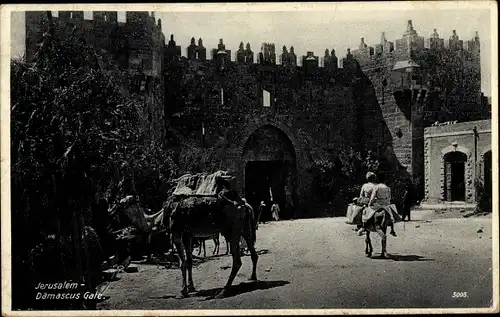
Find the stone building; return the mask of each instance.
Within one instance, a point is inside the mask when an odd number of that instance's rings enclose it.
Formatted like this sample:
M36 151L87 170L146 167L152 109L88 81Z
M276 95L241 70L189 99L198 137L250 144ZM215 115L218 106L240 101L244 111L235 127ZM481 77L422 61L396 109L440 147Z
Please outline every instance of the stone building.
M478 181L483 184L487 192L491 193L492 185L492 151L491 120L486 120L457 123L451 122L438 124L425 129L424 137L425 141L425 203L438 203L455 202L476 203L476 191L475 182Z
M303 67L296 66L296 55L292 52L284 51L285 59L292 62L277 66L273 43L264 43L258 63L250 64L241 57L232 62L218 54L213 60L190 60L183 58L166 65L165 71L171 79L166 78L166 111L170 124L183 134L182 139L199 140L200 146L220 150L223 154L221 165L237 174L240 188L251 204L257 204L262 200L270 201L269 188L274 198L282 207L284 218L291 217L296 210L302 215L308 212L308 204L312 194L310 168L317 162L326 157L351 148L358 150L372 149L377 152L384 142L381 131L388 135L388 129L376 105L376 101L361 73L357 73L354 60L344 63L344 68L323 68L318 66L318 58L311 54L312 60ZM372 99L367 104L360 101ZM217 53L225 53L223 48Z
M297 57L291 45L289 52L284 45L280 65L276 63L275 43L264 43L255 61L250 47L243 48L243 41L236 53L236 60L231 62L231 53L221 39L217 47L211 50L211 60L206 59L206 50L200 38L196 46L194 36L186 49L187 57L181 57L181 47L177 45L172 34L167 45L160 28L154 24L154 18L135 12L124 25L116 23L112 14L104 21L103 30L116 30L114 38L122 39L126 45L124 51L140 60L144 58L160 62L141 62L146 68L155 66L150 75L159 75L164 85L162 104L156 104L156 110L164 115L165 128L173 127L181 134L180 139L196 142L202 147L219 151L221 161L219 165L236 173L240 189L251 204L270 199L269 191L282 208L284 218L315 213L309 204L314 195L310 170L323 159L351 149L363 152L370 150L382 154L382 167L393 177L410 177L416 182L423 197L425 176L424 154L424 129L436 121L466 121L484 119L488 114L480 88L479 35L464 44L455 31L445 47L436 30L427 41L419 36L409 20L401 39L390 43L382 32L380 44L370 47L362 40L357 50L348 51L345 58L338 58L334 49L325 52L321 66L319 57L310 52L302 57L302 66L297 66ZM129 28L151 33L144 36L146 42L156 39L147 51L139 42L126 41ZM36 39L32 37L37 20L27 19L27 49L32 49ZM99 15L94 14L98 21L82 22L95 30L102 21ZM104 41L88 38L99 49L107 45ZM111 36L111 31L103 31L102 39ZM149 21L146 27L140 27L137 21ZM132 58L127 58L128 65L135 65Z
M427 40L418 35L410 19L401 39L396 39L395 44L387 40L383 32L381 36L381 42L374 47L368 46L362 37L359 49L352 51L352 57L358 61L361 69L373 85L380 110L390 129L390 134L393 141L391 145L397 159L412 177L419 189L420 197L424 195L424 129L435 122L479 120L489 118L488 104L482 102L481 85L480 46L479 35L464 43L454 30L448 41L440 38L436 29Z

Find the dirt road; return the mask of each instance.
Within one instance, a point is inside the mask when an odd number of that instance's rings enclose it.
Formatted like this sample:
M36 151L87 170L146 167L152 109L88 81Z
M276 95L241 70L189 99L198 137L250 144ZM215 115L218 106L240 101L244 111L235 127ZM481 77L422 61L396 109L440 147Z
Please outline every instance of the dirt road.
M208 296L216 294L225 283L230 271L231 260L229 256L212 257L192 270L198 293L186 299L174 299L181 289L181 274L179 269L167 269L153 265L141 265L138 273L123 273L119 275L120 280L111 283L104 293L109 299L99 304L99 309L271 309L300 308L304 309L321 308L387 308L490 307L492 295L492 238L491 217L420 220L395 225L399 237L388 237L388 251L393 258L386 260L378 258L380 250L380 238L372 234L375 258L365 258L364 253L364 237L357 236L351 226L344 224L345 218L333 218L287 221L270 223L261 226L258 232L257 250L261 253L258 266L259 283L246 283L251 271L251 261L249 256L243 257L243 265L234 283L231 297L220 300L207 300ZM207 254L211 254L212 242L207 242ZM221 252L225 252L225 243L221 241Z

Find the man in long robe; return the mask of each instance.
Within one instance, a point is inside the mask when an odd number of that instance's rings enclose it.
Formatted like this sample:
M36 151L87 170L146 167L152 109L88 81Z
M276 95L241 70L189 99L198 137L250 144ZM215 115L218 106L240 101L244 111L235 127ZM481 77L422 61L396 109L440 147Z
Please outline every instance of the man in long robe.
M261 217L264 212L265 212L266 208L265 202L263 201L262 200L257 210L256 220L257 228L260 221Z
M408 180L406 185L405 187L405 191L403 197L403 207L402 220L405 221L407 217L408 221L411 221L411 208L414 202L414 189L411 180Z
M362 212L367 207L369 202L372 195L373 189L375 188L376 176L374 172L367 172L366 177L367 183L363 184L360 193L359 197L355 200L355 206L362 207L354 209L354 214L350 215L352 219L351 222L356 221L357 214ZM357 230L358 228L358 235L362 235L364 230L362 225L358 225Z
M279 216L280 209L278 204L275 202L273 202L271 208L271 210L272 216L275 221L279 221L280 217Z
M370 200L368 204L369 208L365 209L366 213L364 211L363 218L363 222L365 222L372 217L375 212L381 209L385 210L389 215L391 220L389 226L391 228L390 235L397 236L394 228L394 224L396 221L396 216L399 217L391 207L391 189L384 183L383 174L379 175L379 176L377 185L373 188L372 194Z

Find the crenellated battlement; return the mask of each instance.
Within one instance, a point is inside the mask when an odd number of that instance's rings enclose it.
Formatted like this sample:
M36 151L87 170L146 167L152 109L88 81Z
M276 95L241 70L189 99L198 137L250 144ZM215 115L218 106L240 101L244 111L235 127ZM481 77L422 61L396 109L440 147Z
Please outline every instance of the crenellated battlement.
M433 54L444 54L452 56L458 55L466 61L479 61L480 57L480 43L478 31L472 39L464 42L459 37L454 29L448 40L440 37L436 28L428 38L421 37L414 28L411 19L407 23L406 31L402 34L402 38L396 39L395 42L388 41L385 36L385 32L382 32L380 43L373 46L368 45L362 37L358 48L352 51L352 55L358 60L361 65L377 63L385 59L390 59L395 61L399 61L416 58L414 57L423 55L428 51Z
M54 22L68 22L73 24L84 21L92 21L100 23L101 28L107 26L104 24L113 25L117 24L122 25L140 25L150 27L161 27L161 19L156 20L154 12L142 11L125 11L125 22L118 22L118 11L91 11L91 16L86 18L83 11L52 11L54 15L52 18ZM45 11L39 11L35 12L26 12L32 21L42 22L46 19L45 15L46 15Z
M479 36L476 31L475 37L464 42L454 30L448 40L440 37L436 29L428 38L421 37L414 27L412 21L408 21L401 38L389 41L382 32L379 44L371 45L361 38L358 47L353 50L348 49L345 57L338 57L335 49L326 49L322 57L311 51L298 57L293 46L283 46L281 54L277 52L275 43L262 43L260 52L253 52L249 43L241 42L234 55L221 38L216 48L205 48L202 38L192 37L189 45L185 47L186 57L182 57L182 47L176 43L173 33L167 43L163 34L161 19L156 20L154 13L136 11L125 13L125 22L119 22L117 12L99 11L92 12L92 19L85 19L82 11L62 11L53 20L61 33L70 34L75 28L82 32L84 39L99 51L110 53L115 56L119 53L128 56L124 68L140 70L149 76L159 76L171 62L183 60L205 62L226 70L239 66L265 65L267 70L278 69L296 69L320 80L324 79L331 80L332 76L349 77L355 76L357 72L362 71L370 77L373 70L377 69L378 75L390 78L396 65L410 61L414 62L426 72L423 77L423 81L436 81L434 74L441 73L453 73L462 76L461 85L473 83L475 88L480 89L480 45ZM36 50L36 44L41 40L43 25L47 16L44 12L26 12L26 38L27 58ZM370 78L377 83L379 78ZM456 69L458 62L461 69Z
M420 36L409 19L401 38L389 41L382 31L380 43L372 46L365 42L365 38L360 38L360 43L356 49L348 51L345 57L339 59L336 55L335 49L326 50L324 56L320 57L311 52L299 57L295 53L292 45L289 51L285 45L281 54L277 54L275 43L263 43L259 52L253 53L248 42L245 47L242 41L233 59L232 51L226 48L222 38L217 47L209 50L211 54L207 57L207 51L200 37L197 44L195 38L191 39L190 45L185 48L187 59L193 61L216 60L223 55L226 64L249 65L257 64L270 65L280 64L286 67L323 68L333 71L343 67L353 59L357 61L362 69L382 67L393 65L399 61L420 59L430 55L446 55L453 59L456 55L465 62L480 62L480 41L477 32L473 39L463 42L454 29L448 40L440 37L436 29L428 38ZM145 64L154 73L152 66L159 67L158 74L165 62L182 59L182 47L176 44L172 34L169 42L165 44L165 37L162 32L161 19L156 20L154 13L143 11L125 11L125 22L118 22L118 15L116 11L93 11L91 19L85 19L82 11L60 11L58 17L53 17L53 21L62 29L66 24L68 29L72 29L75 25L83 30L85 38L99 50L108 40L112 32L120 34L125 37L129 47L138 51L142 51L141 56L148 51L157 51L155 63L151 63L146 57ZM27 57L34 48L34 43L41 39L40 25L43 24L43 12L27 12ZM144 62L138 58L132 58L131 63L133 68L141 67Z
M339 62L334 49L331 51L333 55L327 54L321 58L317 57L313 52L308 52L300 58L303 67L307 58L311 59L317 59L317 67L329 67L332 60L337 60L337 67L343 68L343 60L350 57L350 53L362 66L366 64L377 63L384 59L388 59L396 61L408 60L427 51L431 51L435 54L440 54L459 55L466 60L471 61L478 61L480 57L480 43L477 31L475 37L465 42L459 38L455 29L448 40L440 37L436 30L427 38L420 36L414 28L411 20L409 20L406 29L401 38L394 41L388 41L383 31L381 34L381 39L380 43L373 46L368 45L362 37L359 46L352 51L349 49L345 57ZM237 64L249 64L248 59L254 60L256 64L274 64L278 63L289 66L298 66L297 61L297 57L293 51L293 46L290 47L290 53L284 45L283 50L281 54L277 56L274 43L262 43L261 51L257 53L255 60L253 57L253 53L249 48L247 43L248 51L243 48L243 42L242 41L234 59ZM215 47L212 51L212 59L220 49ZM248 58L242 58L243 54ZM231 52L229 49L225 52Z

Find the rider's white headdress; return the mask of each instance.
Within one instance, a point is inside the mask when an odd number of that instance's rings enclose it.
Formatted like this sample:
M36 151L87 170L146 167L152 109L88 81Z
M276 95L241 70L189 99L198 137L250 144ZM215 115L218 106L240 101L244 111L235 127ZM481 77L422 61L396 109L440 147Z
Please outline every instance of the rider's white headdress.
M366 178L368 181L368 179L376 176L375 173L371 172L369 172L366 174Z

